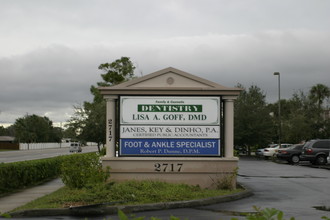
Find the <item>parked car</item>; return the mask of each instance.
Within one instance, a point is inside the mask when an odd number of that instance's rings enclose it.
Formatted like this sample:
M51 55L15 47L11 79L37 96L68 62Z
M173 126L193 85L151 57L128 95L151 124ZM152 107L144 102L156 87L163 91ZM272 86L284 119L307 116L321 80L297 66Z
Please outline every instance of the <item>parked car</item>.
M265 148L261 148L257 149L255 153L257 155L255 156L259 156L263 157L264 156L263 153ZM275 144L270 144L266 147L269 148L270 148L277 145Z
M70 148L69 151L72 152L82 152L82 148L80 143L76 142L74 142L70 144Z
M247 154L247 148L244 146L235 146L234 148L237 152L239 154L243 154L243 155Z
M264 148L261 148L257 149L255 153L257 157L258 156L263 156L263 154Z
M287 161L290 163L295 164L299 163L300 159L300 154L301 156L302 150L304 145L302 144L296 144L284 149L279 149L276 155L276 156L278 159Z
M287 148L293 145L291 144L281 144L281 146L280 148L278 144L276 145L274 145L268 148L265 148L263 152L263 156L267 159L270 157L276 156L276 154L278 150L283 148Z
M314 164L317 164L322 165L327 163L327 157L329 156L330 148L330 139L317 139L315 140L311 140L305 143L304 147L303 145L303 150L301 156L300 154L300 159L302 160L309 161Z

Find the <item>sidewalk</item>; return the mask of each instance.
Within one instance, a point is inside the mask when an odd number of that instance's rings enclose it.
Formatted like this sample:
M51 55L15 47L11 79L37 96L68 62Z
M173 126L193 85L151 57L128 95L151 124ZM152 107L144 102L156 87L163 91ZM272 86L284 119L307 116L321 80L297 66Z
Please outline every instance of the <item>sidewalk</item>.
M58 178L44 184L30 188L24 190L7 196L3 197L0 198L0 213L5 213L10 211L25 204L38 198L51 193L64 186L63 181L59 178Z

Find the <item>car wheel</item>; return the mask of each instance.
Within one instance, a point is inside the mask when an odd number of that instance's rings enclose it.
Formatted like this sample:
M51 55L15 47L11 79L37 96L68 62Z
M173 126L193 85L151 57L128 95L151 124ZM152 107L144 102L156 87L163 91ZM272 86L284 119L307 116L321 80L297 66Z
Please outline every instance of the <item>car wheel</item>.
M299 163L300 159L298 155L294 155L291 157L291 161L294 165L295 164Z
M323 155L321 155L316 158L316 162L318 165L322 165L326 164L327 160L326 162L326 157Z

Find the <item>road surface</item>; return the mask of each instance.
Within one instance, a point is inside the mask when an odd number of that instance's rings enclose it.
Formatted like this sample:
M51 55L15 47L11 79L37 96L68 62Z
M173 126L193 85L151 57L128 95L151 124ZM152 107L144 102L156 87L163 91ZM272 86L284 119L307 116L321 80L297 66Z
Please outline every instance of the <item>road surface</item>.
M38 150L29 150L9 151L0 151L0 163L7 163L20 161L31 160L47 158L54 157L62 155L71 154L73 154L69 152L69 147L68 147L63 148L46 149ZM97 150L97 146L86 146L82 148L82 152L84 153L91 152L96 152Z

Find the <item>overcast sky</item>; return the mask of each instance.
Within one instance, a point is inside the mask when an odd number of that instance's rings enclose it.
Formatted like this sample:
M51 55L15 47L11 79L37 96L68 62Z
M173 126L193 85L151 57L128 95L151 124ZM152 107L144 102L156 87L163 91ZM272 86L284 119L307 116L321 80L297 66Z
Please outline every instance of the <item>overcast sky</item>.
M261 88L266 95L268 102L275 102L277 98L277 77L272 74L276 71L281 72L281 96L287 99L291 98L293 93L301 90L307 92L314 84L321 83L330 87L330 0L322 0L171 0L55 0L51 1L39 0L0 0L0 124L14 123L16 119L27 114L35 114L49 117L54 123L68 120L73 111L73 106L91 100L90 86L101 80L98 64L110 62L123 56L129 56L136 66L136 76L142 76L169 67L173 67L232 88L239 83L247 87L255 85Z

